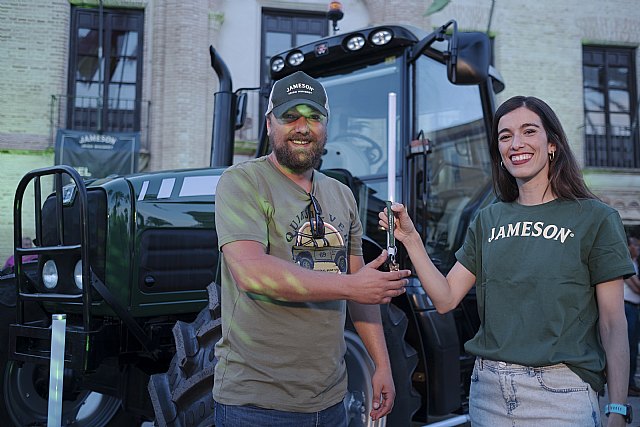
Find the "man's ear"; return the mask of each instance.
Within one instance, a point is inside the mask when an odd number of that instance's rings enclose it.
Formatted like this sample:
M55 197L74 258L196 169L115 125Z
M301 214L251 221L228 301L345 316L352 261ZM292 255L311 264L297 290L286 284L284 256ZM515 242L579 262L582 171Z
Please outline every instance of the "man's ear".
M270 135L271 123L271 114L269 114L266 118L267 135Z

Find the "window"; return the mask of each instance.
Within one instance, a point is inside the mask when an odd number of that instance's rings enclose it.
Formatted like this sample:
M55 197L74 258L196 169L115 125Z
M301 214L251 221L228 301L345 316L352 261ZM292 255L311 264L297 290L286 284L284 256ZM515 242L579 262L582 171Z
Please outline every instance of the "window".
M637 93L635 79L636 72L634 63L635 49L603 46L583 46L583 73L585 121L586 165L592 167L623 168L640 168L640 149L638 135Z
M262 15L262 56L261 79L262 87L270 87L271 83L269 75L269 61L273 55L288 49L292 47L312 42L328 35L328 23L325 13L306 13L264 9ZM260 111L265 112L267 99L261 99Z
M141 102L143 10L124 10L104 9L101 15L98 9L73 8L70 44L69 89L67 105L67 128L77 130L112 131L140 131ZM98 51L102 43L103 60L101 65ZM99 32L101 26L103 30L101 39Z

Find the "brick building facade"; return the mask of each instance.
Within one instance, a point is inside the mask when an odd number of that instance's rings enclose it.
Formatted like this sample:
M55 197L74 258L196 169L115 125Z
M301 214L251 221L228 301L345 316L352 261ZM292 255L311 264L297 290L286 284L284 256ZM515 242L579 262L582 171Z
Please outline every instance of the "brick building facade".
M143 10L141 98L149 108L143 118L141 164L147 170L201 167L209 164L214 93L217 82L210 64L208 46L214 45L228 64L233 77L234 88L257 86L260 82L261 42L261 22L263 9L324 13L327 1L233 0L156 1L150 0L103 0L103 8L110 10ZM583 45L624 46L635 51L635 86L639 80L640 15L636 0L595 1L591 0L493 2L489 0L453 0L442 10L429 16L424 13L432 1L347 0L343 2L345 17L339 24L342 33L365 25L391 22L409 24L429 29L455 18L461 30L489 31L494 40L494 64L505 80L506 88L499 96L498 102L516 94L534 95L546 100L559 114L579 161L584 165ZM60 0L29 2L22 0L5 0L0 5L0 58L0 166L6 173L0 174L0 258L6 258L12 252L11 211L15 187L20 175L29 169L53 164L52 150L61 112L58 97L68 93L72 9L77 7L98 8L98 0ZM637 169L584 168L588 182L603 199L619 209L626 224L640 224L640 180ZM25 219L25 233L32 234L30 219Z

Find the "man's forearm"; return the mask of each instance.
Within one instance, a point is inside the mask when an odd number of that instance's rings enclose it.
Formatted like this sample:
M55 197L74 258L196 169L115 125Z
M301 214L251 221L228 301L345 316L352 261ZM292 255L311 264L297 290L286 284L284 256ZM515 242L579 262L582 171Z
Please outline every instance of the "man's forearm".
M297 302L313 302L348 299L346 278L335 274L305 269L294 263L282 260L276 257L264 254L255 257L240 259L227 259L227 264L234 264L230 270L237 284L243 291L264 295L277 300Z
M380 306L376 305L365 305L353 302L348 304L351 319L370 356L373 360L377 369L390 369L390 364L380 313Z

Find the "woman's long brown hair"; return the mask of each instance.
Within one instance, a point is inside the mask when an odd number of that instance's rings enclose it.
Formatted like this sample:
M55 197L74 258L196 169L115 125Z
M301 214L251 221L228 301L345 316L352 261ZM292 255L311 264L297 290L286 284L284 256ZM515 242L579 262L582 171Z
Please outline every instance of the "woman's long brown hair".
M506 202L513 202L519 197L519 190L515 178L501 166L502 159L498 148L498 123L503 116L521 107L528 109L539 116L547 135L549 143L554 143L556 147L555 157L549 164L549 188L557 198L565 200L594 199L598 198L586 187L581 171L569 145L565 132L555 112L543 101L535 97L515 96L506 101L497 109L493 121L490 148L490 153L492 161L492 169L493 189L499 200Z

